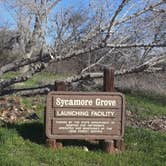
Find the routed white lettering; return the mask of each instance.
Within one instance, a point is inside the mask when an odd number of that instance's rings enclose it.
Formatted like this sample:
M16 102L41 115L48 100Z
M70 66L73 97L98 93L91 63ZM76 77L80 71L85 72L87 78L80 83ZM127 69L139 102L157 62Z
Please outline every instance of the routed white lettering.
M87 111L56 111L56 115L57 117L70 116L83 116L84 117L89 116L89 112Z
M59 97L57 98L56 99L56 103L55 101L56 106L62 107L69 106L91 106L93 105L93 101L91 98L90 100L84 99L62 99ZM106 100L98 98L97 97L94 104L96 104L93 106L105 106L103 107L113 106L113 107L117 106L116 100Z
M61 99L60 98L56 98L56 105L59 106L60 106L60 101Z
M91 116L104 117L113 117L115 112L105 111L107 112L103 111L92 111L91 114Z
M99 98L97 98L95 104L96 102L96 106L116 106L116 100L103 100Z
M66 99L56 98L56 106L64 107L65 106L92 106L93 105L93 101L91 100L84 99L86 100L82 99L81 100L79 99Z

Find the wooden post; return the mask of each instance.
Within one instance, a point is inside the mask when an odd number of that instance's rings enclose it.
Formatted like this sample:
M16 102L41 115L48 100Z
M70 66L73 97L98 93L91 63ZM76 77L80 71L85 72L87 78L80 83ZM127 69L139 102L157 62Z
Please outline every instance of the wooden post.
M109 92L114 92L115 91L114 84L114 69L113 68L109 69L110 68L104 68L104 74L103 81L104 87L104 91Z
M113 68L109 68L105 67L104 70L103 85L104 85L103 89L104 88L103 90L106 92L113 92L115 91L114 86L114 70ZM108 154L109 153L115 152L115 140L104 140L102 143L102 145L104 149L104 152L105 150Z
M55 84L55 91L66 91L66 86L64 81L56 81Z
M51 148L56 150L62 147L63 146L62 143L58 142L54 139L47 139L47 146Z
M115 70L112 68L104 68L104 74L103 81L104 87L104 91L109 92L115 92L114 83L114 74ZM122 151L124 150L124 144L123 139L119 140L103 140L105 141L101 144L104 144L104 150L109 153L113 152Z
M124 146L124 139L120 139L122 140L114 140L115 144L116 151L124 151L125 147Z
M103 147L105 152L110 153L116 152L115 151L115 145L114 147L115 143L114 145L114 140L105 140L104 143L104 147Z
M53 139L47 139L47 145L51 148L55 149L55 150L60 148L64 145L61 144L63 143L57 142L57 140ZM55 91L66 91L66 86L64 81L56 81L55 84Z

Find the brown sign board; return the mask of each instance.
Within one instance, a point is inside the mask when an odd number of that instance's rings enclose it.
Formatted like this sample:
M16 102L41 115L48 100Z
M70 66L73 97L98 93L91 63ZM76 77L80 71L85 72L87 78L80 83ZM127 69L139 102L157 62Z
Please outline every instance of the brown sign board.
M123 138L124 130L125 113L124 102L124 97L121 93L105 92L68 92L54 91L49 93L47 97L46 116L46 136L51 139L96 139L100 140L119 139Z

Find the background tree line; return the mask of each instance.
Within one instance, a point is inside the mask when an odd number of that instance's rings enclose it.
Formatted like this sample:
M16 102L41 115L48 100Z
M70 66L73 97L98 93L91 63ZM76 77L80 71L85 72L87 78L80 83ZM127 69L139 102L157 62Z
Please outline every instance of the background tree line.
M48 68L52 71L51 66L55 67L59 61L68 60L65 65L61 67L63 68L67 67L67 71L71 67L70 63L77 65L76 72L79 75L94 72L99 72L104 65L111 66L122 73L126 73L124 71L142 71L146 70L151 71L161 71L165 70L165 48L166 44L165 29L166 19L165 4L165 0L141 0L137 1L133 0L99 0L91 0L84 2L81 1L77 4L71 4L66 7L60 6L63 0L33 0L29 1L23 0L1 0L0 3L6 7L9 11L12 10L13 17L15 20L15 28L8 26L4 23L1 23L0 36L0 76L9 71L22 69L23 74L18 78L9 79L8 82L1 80L0 84L1 90L9 85L24 81L28 79L36 73ZM13 63L14 59L17 61ZM141 66L147 66L142 68Z

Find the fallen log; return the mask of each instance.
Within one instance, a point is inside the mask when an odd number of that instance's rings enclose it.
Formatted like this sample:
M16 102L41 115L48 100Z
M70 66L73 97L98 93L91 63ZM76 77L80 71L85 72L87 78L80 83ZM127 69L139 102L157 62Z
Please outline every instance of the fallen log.
M37 61L44 62L48 62L51 58L49 54L46 54L42 56L38 55L36 57L23 59L18 60L12 63L6 65L0 68L0 76L1 76L5 73L10 71L14 71L20 68L21 67L34 63L39 62Z
M96 84L94 80L97 79L99 79L103 77L103 73L87 73L82 77L69 77L65 82L67 89L71 91L86 91L90 89L94 89L97 91L101 89L102 88L102 84L100 87L100 84ZM34 87L27 88L13 89L8 89L1 91L0 92L0 96L9 95L13 94L21 96L28 96L41 95L45 95L49 93L49 92L54 90L55 89L55 85L53 84L46 84L46 85ZM117 89L118 91L122 91L125 89L122 89L119 87L115 85L115 89ZM143 71L146 73L152 73L152 71ZM157 70L157 72L160 72L162 70ZM117 74L116 76L118 76Z
M155 57L141 65L135 67L128 70L116 71L115 72L115 76L119 76L129 74L143 72L150 72L155 70L155 66L157 66L166 62L166 56L164 55L165 56ZM9 80L4 80L0 82L0 87L1 91L4 90L2 89L16 83L25 81L31 77L36 73L41 71L42 70L46 67L44 63L39 63L38 65L32 66L31 71L26 73L25 75L18 77L13 78ZM82 80L84 80L92 78L101 78L103 77L103 73L82 73L82 74L70 77L65 80L66 83L70 83L75 82ZM164 68L158 68L161 70ZM37 93L36 91L35 93Z
M8 80L4 80L0 81L0 90L4 90L2 89L5 88L16 83L24 82L25 81L32 77L35 73L39 72L46 67L44 63L40 63L38 64L34 65L36 66L31 66L30 71L27 72L23 75L12 78Z
M35 87L26 88L14 89L8 89L1 91L0 92L0 96L8 95L13 94L23 96L30 96L40 94L46 94L50 91L54 90L54 85L52 84L48 84L46 85Z

